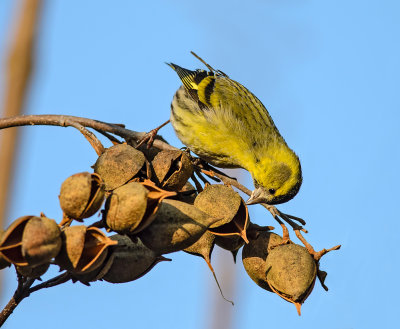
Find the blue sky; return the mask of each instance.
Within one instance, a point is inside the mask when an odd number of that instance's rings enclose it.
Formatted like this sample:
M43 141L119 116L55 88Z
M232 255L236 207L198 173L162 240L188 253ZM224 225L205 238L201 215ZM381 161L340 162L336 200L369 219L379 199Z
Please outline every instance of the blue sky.
M148 131L168 119L171 99L179 84L177 77L163 62L170 61L188 68L198 68L202 65L189 53L192 49L209 62L249 88L264 103L287 142L298 154L302 163L304 182L300 192L292 201L278 207L283 211L307 219L308 239L318 250L342 243L342 250L325 255L320 266L329 273L326 283L330 289L327 293L317 284L312 294L303 306L303 314L300 318L292 305L258 287L247 277L240 260L234 266L228 253L217 249L212 259L224 290L223 272L233 273L234 289L224 293L235 301L234 309L229 303L222 304L219 321L224 321L223 314L231 312L233 329L268 327L281 328L325 328L334 329L395 327L397 320L399 287L396 274L400 271L398 235L400 228L398 216L399 181L399 96L400 59L398 1L308 1L304 0L256 1L117 1L53 1L46 2L39 31L37 66L26 108L28 114L68 114L124 124L133 130ZM139 328L211 328L220 296L206 265L201 259L185 254L170 254L173 261L159 264L148 275L131 283L116 285L99 282L89 286L67 284L36 293L22 303L6 323L5 328L64 328L116 328L124 326ZM57 198L62 181L73 173L90 170L97 157L88 143L73 128L31 127L22 129L22 140L9 220L23 215L44 213L58 220L62 217ZM15 12L15 1L3 0L0 4L0 55L4 68L4 54ZM251 220L261 225L276 225L271 217L260 206L251 206ZM3 306L16 286L14 271L5 269L5 290L0 300ZM169 125L160 133L173 145L182 146ZM252 188L250 177L239 171L242 182Z

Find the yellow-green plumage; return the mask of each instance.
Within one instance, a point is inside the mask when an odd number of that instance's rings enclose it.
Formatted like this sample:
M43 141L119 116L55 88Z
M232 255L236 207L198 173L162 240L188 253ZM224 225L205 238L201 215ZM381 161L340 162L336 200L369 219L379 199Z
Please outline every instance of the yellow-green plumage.
M180 140L201 158L219 167L240 167L250 171L255 182L256 189L253 193L250 203L265 202L271 204L286 202L296 195L300 187L302 180L301 169L299 160L295 153L290 149L276 127L271 117L261 102L247 89L221 72L199 70L191 71L180 67L174 64L169 64L178 74L183 84L176 93L171 104L171 122Z

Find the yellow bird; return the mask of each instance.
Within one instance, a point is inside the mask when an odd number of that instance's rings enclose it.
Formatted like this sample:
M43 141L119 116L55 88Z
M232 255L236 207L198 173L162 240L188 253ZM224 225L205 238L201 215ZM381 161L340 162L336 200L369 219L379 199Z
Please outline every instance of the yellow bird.
M193 53L198 58L208 67L208 71L199 69L192 71L171 63L166 63L175 70L183 84L174 95L171 107L171 115L170 120L179 139L192 151L206 161L218 167L227 168L243 168L250 172L253 178L255 187L247 204L266 203L271 205L286 202L293 198L299 191L302 181L301 165L298 156L289 148L284 139L280 134L267 110L258 98L241 84L231 79L221 71L215 70Z

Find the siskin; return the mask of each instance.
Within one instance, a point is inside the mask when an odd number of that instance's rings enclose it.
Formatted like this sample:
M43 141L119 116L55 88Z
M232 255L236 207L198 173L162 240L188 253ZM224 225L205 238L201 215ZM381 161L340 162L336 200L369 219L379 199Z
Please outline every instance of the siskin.
M208 67L209 71L201 70L192 71L171 63L166 63L175 70L183 84L175 93L171 106L171 115L170 119L178 138L196 154L213 165L224 168L243 168L250 172L253 178L255 187L247 204L266 203L272 205L286 202L293 198L299 191L302 181L302 176L299 158L288 146L280 134L267 110L257 97L242 85L231 79L221 71L215 70L193 53L197 57Z

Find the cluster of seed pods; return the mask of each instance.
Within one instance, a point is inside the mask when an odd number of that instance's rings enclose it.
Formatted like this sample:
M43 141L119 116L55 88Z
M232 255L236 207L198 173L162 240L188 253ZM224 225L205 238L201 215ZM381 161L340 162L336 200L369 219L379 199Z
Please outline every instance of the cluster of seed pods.
M18 272L25 277L40 278L52 263L71 274L72 279L86 284L98 280L116 283L133 281L144 275L161 261L169 260L164 254L182 251L202 257L207 263L215 276L211 263L211 254L215 245L230 251L235 259L239 249L243 247L242 258L244 266L251 279L259 286L295 304L300 314L300 306L312 291L317 275L318 263L303 246L292 243L283 243L280 236L250 222L247 206L241 197L232 187L221 184L206 185L201 189L195 189L189 181L194 171L192 162L187 153L178 150L158 151L146 150L140 151L126 144L117 144L104 151L93 166L94 173L85 172L74 174L62 183L59 198L63 216L59 223L44 216L24 216L14 221L6 231L0 231L0 269L14 264ZM85 226L83 221L97 213L101 215L101 220Z

